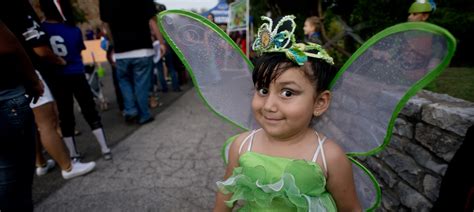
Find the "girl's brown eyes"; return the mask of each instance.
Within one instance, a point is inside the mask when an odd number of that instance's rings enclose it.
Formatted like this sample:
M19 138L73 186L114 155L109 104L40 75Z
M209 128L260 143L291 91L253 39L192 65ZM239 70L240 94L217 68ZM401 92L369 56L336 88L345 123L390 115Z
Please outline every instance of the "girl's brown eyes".
M258 91L259 95L260 95L264 96L268 94L268 89L264 88L260 88L262 89L258 89Z
M293 95L295 95L293 94L295 93L290 90L283 90L281 93L282 96L285 97L291 97Z
M280 96L287 98L292 96L296 94L296 92L289 89L283 89L280 94ZM258 94L261 96L265 96L269 94L269 90L266 88L262 88L258 89Z

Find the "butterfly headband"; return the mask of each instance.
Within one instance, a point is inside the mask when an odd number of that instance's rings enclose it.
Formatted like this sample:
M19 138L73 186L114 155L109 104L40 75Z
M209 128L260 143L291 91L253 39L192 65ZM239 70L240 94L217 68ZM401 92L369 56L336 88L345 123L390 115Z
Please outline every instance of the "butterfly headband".
M303 65L307 61L309 57L321 59L330 64L334 64L333 59L320 45L313 43L296 43L294 33L297 24L294 22L295 16L289 15L282 18L272 30L273 22L270 18L263 16L261 18L269 23L263 23L258 30L257 37L252 46L253 50L259 53L280 52L284 53L291 60L299 65ZM285 30L278 32L278 29L288 20L291 24L291 31ZM317 50L319 53L310 53L309 50Z

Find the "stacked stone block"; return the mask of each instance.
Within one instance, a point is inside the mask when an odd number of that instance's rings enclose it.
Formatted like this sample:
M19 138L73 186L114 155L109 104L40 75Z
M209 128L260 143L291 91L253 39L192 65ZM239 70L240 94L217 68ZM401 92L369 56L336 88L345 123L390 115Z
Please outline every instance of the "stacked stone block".
M391 141L387 148L373 157L364 158L363 163L374 173L382 188L382 204L378 211L429 211L432 207L437 198L441 182L450 161L463 141L468 128L474 124L474 103L451 97L447 95L439 94L426 91L422 91L410 99L396 120Z

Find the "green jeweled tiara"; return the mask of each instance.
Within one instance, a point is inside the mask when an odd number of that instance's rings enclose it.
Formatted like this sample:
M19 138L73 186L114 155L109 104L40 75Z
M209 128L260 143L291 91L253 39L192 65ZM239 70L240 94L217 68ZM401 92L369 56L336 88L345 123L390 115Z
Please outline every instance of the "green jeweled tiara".
M253 50L259 53L278 52L286 53L285 54L289 59L293 61L299 65L303 65L307 61L307 57L311 57L321 59L325 61L330 64L334 64L333 59L320 45L313 43L296 43L294 33L296 27L296 23L294 22L295 16L291 15L283 17L277 24L272 31L273 21L269 18L264 16L260 17L264 20L268 21L268 23L263 23L258 30L257 38L256 39L252 46ZM291 32L285 30L278 32L278 29L288 20L291 24ZM306 52L312 50L317 50L319 53L314 53Z

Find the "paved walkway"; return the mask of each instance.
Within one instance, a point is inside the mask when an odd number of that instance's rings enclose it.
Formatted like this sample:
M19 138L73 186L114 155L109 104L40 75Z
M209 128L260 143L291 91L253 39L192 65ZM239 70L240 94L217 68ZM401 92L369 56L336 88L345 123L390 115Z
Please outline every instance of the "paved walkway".
M67 181L64 185L35 206L35 211L208 211L213 208L216 187L215 182L223 177L224 166L220 156L220 148L227 137L240 132L237 128L226 123L206 109L194 89L190 89L164 111L158 114L155 121L141 127L112 148L114 155L113 161L97 160L96 170L88 175Z

